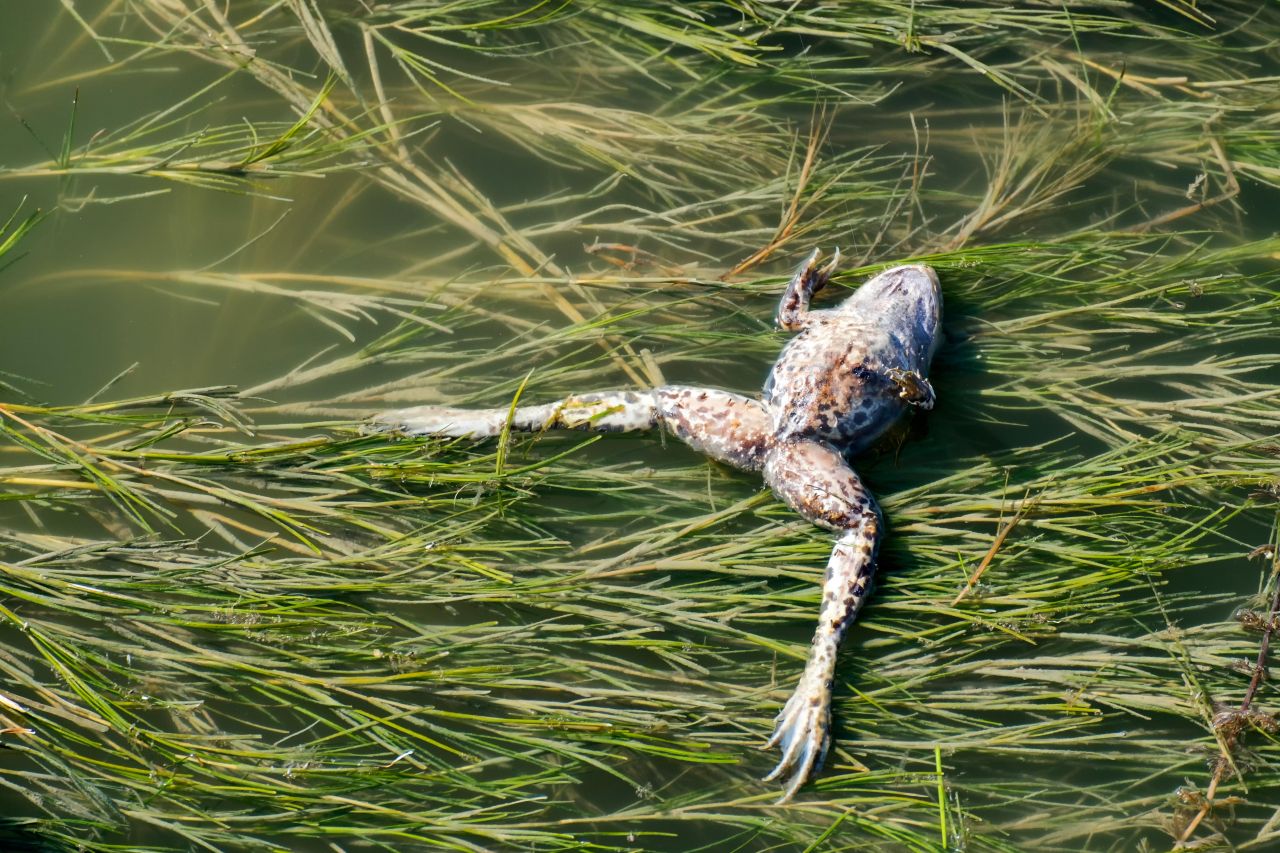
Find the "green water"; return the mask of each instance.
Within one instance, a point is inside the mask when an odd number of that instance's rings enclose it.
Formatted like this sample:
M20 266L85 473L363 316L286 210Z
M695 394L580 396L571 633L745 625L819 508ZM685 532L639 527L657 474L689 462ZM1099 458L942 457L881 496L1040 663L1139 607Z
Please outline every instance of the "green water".
M323 555L315 560L266 541L264 520L241 505L218 508L234 529L185 512L155 538L191 537L189 570L113 555L70 563L82 585L143 591L177 609L118 616L52 605L37 580L29 597L6 595L5 639L47 694L11 684L23 704L90 702L20 623L25 618L61 629L73 664L101 673L137 718L50 733L53 747L0 752L15 845L67 849L940 849L935 761L944 761L949 849L1168 849L1195 806L1179 811L1174 792L1212 775L1206 710L1213 699L1238 701L1247 679L1230 662L1253 659L1258 639L1233 627L1231 612L1256 605L1266 568L1246 557L1274 535L1274 502L1255 492L1279 474L1273 455L1247 451L1201 465L1217 478L1150 506L1091 504L1071 490L1091 459L1109 473L1146 461L1143 442L1185 439L1194 452L1265 436L1279 374L1275 114L1280 98L1252 83L1251 95L1141 81L1168 75L1160 42L1089 34L1093 10L1082 7L1076 36L1058 33L1042 58L1082 51L1134 77L1149 97L1081 64L1116 125L1052 122L1051 108L1083 97L1039 64L996 50L986 59L1039 91L1035 106L938 50L779 28L778 57L811 56L815 88L724 59L726 137L756 113L778 123L722 153L725 174L749 174L757 153L796 167L817 106L835 115L823 158L871 146L873 159L831 175L835 202L806 211L813 229L725 287L719 275L765 243L791 186L760 202L724 185L705 153L696 170L661 164L682 150L642 140L656 170L676 175L668 189L640 155L627 168L564 146L554 158L485 124L506 104L574 103L679 117L712 85L675 84L657 49L638 69L624 64L616 82L591 79L567 30L527 31L549 49L516 58L436 45L459 97L397 80L392 103L418 133L411 158L432 174L461 174L563 272L543 277L606 333L575 325L540 284L377 179L379 151L357 153L331 172L235 184L231 192L140 175L20 174L57 156L74 113L73 148L194 96L170 134L298 117L274 92L193 52L159 52L113 65L61 4L0 9L0 217L21 206L48 212L0 275L0 402L73 406L194 388L236 385L258 430L245 444L353 436L352 421L415 402L505 406L526 380L525 399L638 383L689 382L753 393L785 338L769 329L788 269L813 244L840 243L867 265L936 255L948 302L947 339L932 376L941 403L856 468L884 499L892 529L879 594L851 632L837 685L837 747L825 784L772 811L771 760L753 748L798 674L827 542L760 493L750 477L654 437L544 437L512 445L508 466L555 464L507 482L492 474L491 449L425 447L471 478L448 480L448 471L375 481L419 509L366 510L398 533L473 549L481 569L517 579L514 593L469 574L472 565L380 552L369 528L326 521ZM953 223L978 206L1006 123L1022 121L1034 157L1070 156L1034 134L1120 137L1100 169L1085 170L1005 228L980 229L964 241ZM31 488L6 485L2 560L19 564L37 550L150 539L99 496L65 503L17 500ZM1193 24L1175 9L1123 11L1148 26L1222 35L1222 63L1188 48L1188 74L1199 81L1280 76L1280 18L1223 7L1223 23ZM1241 756L1239 819L1216 811L1202 837L1265 849L1280 778L1274 735L1255 731ZM181 764L137 732L188 734L204 768L252 743L292 743L289 773L257 758L183 789ZM1062 500L1015 532L983 581L992 603L948 607L1011 514L1000 503L1063 489ZM1244 359L1262 389L1238 423L1223 403L1178 408L1215 384L1204 359ZM155 37L123 3L73 4L119 59ZM272 60L324 76L285 10L258 49ZM1229 143L1239 195L1165 224L1155 220L1226 185L1210 143L1216 132ZM385 700L456 715L429 719L350 698L343 678L418 674L388 683ZM299 623L226 631L272 594L295 596ZM319 4L336 25L337 49L358 69L360 3ZM292 495L305 460L284 474L265 463L234 481L268 495ZM586 250L592 241L636 245L660 259L623 270ZM443 817L489 809L505 835L468 832ZM1054 266L1054 240L1074 232L1092 264ZM317 463L316 494L368 488ZM390 348L398 357L368 357L401 322L430 324ZM207 593L218 615L179 620L182 603ZM1065 574L1114 573L1091 586L1050 587ZM622 736L579 735L570 723L609 721ZM16 441L5 445L4 465L35 465ZM145 631L158 625L191 645L166 646ZM1019 332L1021 320L1051 310L1069 313ZM526 741L526 720L563 720ZM1150 228L1169 240L1097 235ZM925 190L911 152L929 148ZM1194 265L1207 252L1227 253L1220 269ZM1188 376L1149 381L1167 366L1187 365ZM156 781L121 784L125 764ZM1212 191L1187 190L1208 169Z

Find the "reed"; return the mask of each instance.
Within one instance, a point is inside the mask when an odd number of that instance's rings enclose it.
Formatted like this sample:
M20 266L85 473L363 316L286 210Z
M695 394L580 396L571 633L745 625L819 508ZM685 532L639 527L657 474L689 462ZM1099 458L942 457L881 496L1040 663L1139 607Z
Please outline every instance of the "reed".
M0 288L85 283L156 289L214 303L233 295L311 318L329 346L250 382L80 401L6 373L0 390L0 783L14 804L0 838L35 849L936 850L1267 848L1277 841L1275 688L1253 676L1276 620L1280 290L1273 214L1280 182L1275 9L1242 2L1033 6L940 3L587 3L106 0L51 8L47 41L69 49L10 84L15 110L83 93L63 128L21 119L48 150L0 173L31 201L4 203L0 265L45 247L43 232L97 204L168 204L185 193L229 192L242 209L282 212L317 180L343 187L300 239L277 239L273 224L214 263L168 268L67 263L34 276L7 265ZM839 246L852 258L835 283L851 287L882 266L917 258L939 269L947 302L947 342L935 365L939 408L857 463L890 521L878 591L846 642L835 692L836 737L827 770L791 804L776 807L761 743L803 660L829 542L746 477L651 437L512 436L493 444L361 435L360 420L381 407L426 403L493 405L614 385L634 387L686 379L753 394L784 339L768 323L789 267L812 246ZM141 87L156 77L187 93L97 133L81 117L95 82ZM342 217L368 196L411 211L402 230L369 247L349 246ZM487 169L497 157L552 189L524 196ZM325 261L334 252L370 262L372 273Z

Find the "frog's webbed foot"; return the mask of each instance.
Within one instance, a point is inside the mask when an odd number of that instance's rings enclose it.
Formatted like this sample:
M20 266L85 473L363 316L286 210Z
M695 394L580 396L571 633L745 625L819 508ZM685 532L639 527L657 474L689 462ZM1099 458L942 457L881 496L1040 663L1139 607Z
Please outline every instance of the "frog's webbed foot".
M777 323L783 329L795 331L804 327L812 295L825 287L838 265L841 257L838 247L828 262L821 266L817 265L822 255L821 249L815 248L805 261L801 263L788 284L778 308Z
M830 743L831 714L830 707L837 652L842 638L869 593L882 526L877 505L836 449L816 441L781 442L770 451L765 464L765 479L781 498L813 523L840 533L829 558L817 628L805 670L796 689L777 718L777 726L767 745L783 750L781 760L766 780L772 780L790 771L792 775L780 802L786 802L821 767Z
M925 411L932 410L936 401L936 397L933 387L926 378L916 371L909 371L898 368L892 368L886 373L898 390L898 396L912 406Z
M791 777L779 803L788 802L808 779L820 771L830 744L831 715L830 711L831 689L827 682L811 679L806 672L792 695L776 718L774 732L763 748L768 749L776 747L782 751L782 757L774 768L763 780L772 781L791 771Z

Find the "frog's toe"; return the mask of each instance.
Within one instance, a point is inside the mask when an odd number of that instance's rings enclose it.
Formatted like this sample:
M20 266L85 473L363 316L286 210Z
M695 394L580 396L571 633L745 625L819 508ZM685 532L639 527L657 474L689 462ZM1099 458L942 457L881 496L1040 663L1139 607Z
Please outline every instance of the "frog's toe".
M838 246L836 247L831 258L816 273L824 284L828 281L838 267L841 260L841 252ZM815 257L812 261L816 261Z
M795 274L795 280L803 281L810 293L816 292L825 286L841 261L841 252L837 246L830 258L826 262L819 265L824 253L820 248L815 248L799 266Z
M797 269L796 274L806 273L812 271L816 266L823 253L821 248L815 247Z
M830 724L829 693L821 687L810 687L807 679L797 689L776 719L776 728L765 748L778 747L782 752L782 757L771 773L763 781L772 781L790 772L790 779L779 803L788 802L806 781L820 770L830 744Z

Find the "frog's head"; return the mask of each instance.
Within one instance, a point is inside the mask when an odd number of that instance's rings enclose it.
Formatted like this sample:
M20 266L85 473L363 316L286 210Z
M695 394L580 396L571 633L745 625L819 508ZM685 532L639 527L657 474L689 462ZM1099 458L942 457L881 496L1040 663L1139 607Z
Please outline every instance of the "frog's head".
M914 357L919 368L926 368L941 340L942 295L937 273L927 265L917 264L896 267L883 271L867 281L842 305L840 310L855 312L868 322L887 331L899 340Z

